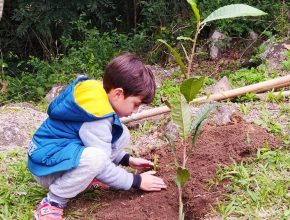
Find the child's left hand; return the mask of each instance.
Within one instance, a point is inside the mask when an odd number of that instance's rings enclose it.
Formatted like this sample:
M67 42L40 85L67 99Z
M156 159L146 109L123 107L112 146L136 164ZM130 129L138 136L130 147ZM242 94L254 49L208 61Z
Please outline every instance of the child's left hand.
M136 158L131 156L129 159L129 165L130 167L138 170L141 171L147 170L153 167L154 166L153 162L150 161L143 158Z

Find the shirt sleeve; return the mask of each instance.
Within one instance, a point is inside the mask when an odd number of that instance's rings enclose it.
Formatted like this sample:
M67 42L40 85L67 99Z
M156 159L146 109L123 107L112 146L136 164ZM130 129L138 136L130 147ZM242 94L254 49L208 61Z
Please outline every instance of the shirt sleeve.
M84 122L79 131L79 135L85 147L94 147L98 148L104 152L104 154L99 156L104 157L102 156L106 155L106 161L100 173L95 177L104 183L109 185L117 189L129 190L132 187L134 178L132 173L130 173L126 170L122 168L117 166L111 161L112 147L112 122L113 118L112 117L108 118L102 119L91 122ZM98 160L98 158L95 159Z
M123 158L124 160L124 158L127 154L124 149L129 146L130 140L130 133L127 127L123 124L122 123L123 131L123 132L121 136L116 142L112 144L112 150L111 159L115 164L119 165L126 165L122 163L124 162ZM122 159L123 161L121 164ZM127 159L129 159L128 157Z

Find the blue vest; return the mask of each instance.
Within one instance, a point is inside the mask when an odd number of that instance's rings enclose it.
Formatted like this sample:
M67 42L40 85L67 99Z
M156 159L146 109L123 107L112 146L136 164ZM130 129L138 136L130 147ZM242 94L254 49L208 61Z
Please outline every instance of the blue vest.
M118 116L111 107L109 100L101 84L97 80L93 80L83 76L78 78L71 84L49 105L48 112L49 117L47 118L35 133L28 147L28 168L35 176L43 176L58 172L69 170L77 166L78 166L84 146L79 136L79 131L83 123L97 120L109 117L113 117L112 130L112 144L121 136L123 129Z

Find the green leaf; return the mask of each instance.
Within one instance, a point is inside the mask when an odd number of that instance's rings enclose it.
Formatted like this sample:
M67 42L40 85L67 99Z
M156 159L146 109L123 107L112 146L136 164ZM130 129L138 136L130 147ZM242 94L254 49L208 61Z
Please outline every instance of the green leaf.
M200 15L198 7L197 9L196 1L194 0L187 0L187 1L191 6L192 9L195 15L195 17L198 23L200 20Z
M181 93L180 95L176 100L172 101L171 106L171 117L173 121L176 125L178 127L180 136L181 136L184 141L187 139L190 132L191 118L190 108L183 95Z
M195 143L198 137L201 130L201 129L205 123L206 121L207 120L203 120L200 124L198 124L194 132L192 140L192 149L195 145Z
M182 73L182 74L186 76L186 69L185 65L182 60L180 55L177 51L177 50L172 47L165 41L161 39L158 39L158 41L166 45L170 52L174 57L176 61L180 67L180 69Z
M175 182L178 187L183 187L184 184L189 180L190 176L190 174L188 170L184 168L180 167L178 167L176 173L176 175L174 179Z
M180 36L176 38L178 39L176 40L187 40L193 42L195 41L193 39L189 37Z
M252 200L254 201L252 202L257 202L257 197L256 193L252 191L249 189L248 188L247 192Z
M195 143L200 133L202 128L206 121L206 120L211 112L213 110L217 108L219 106L216 104L211 104L201 109L197 112L196 116L192 122L190 130L192 132L193 130L192 143L191 147L189 150L190 154L192 152L194 147L195 147Z
M195 78L191 78L186 80L182 83L180 87L180 91L184 96L186 98L187 102L189 102L194 98L195 98L198 93L203 86L204 84L205 77L201 77L197 79Z
M176 154L176 149L175 144L171 135L166 133L165 135L165 139L166 138L168 142L169 148L174 158L174 162L176 166L179 166L177 161Z
M253 16L259 16L268 14L258 9L245 4L232 4L220 8L211 13L205 20L200 23L203 24L204 24L210 21L222 19L238 17Z
M212 110L216 109L218 106L218 104L211 104L209 105L208 105L199 110L196 115L194 119L191 124L190 131L196 130L200 125L203 121L207 119Z

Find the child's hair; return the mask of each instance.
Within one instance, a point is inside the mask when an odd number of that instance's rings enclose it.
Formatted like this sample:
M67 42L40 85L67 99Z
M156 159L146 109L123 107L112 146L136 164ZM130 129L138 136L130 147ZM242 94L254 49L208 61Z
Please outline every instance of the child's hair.
M125 53L113 59L107 66L105 70L103 81L103 86L107 93L112 89L117 88L123 88L125 98L131 96L142 96L142 103L150 103L154 97L156 88L156 86L153 73L150 69L146 67L144 63L138 59L136 55L132 53Z

